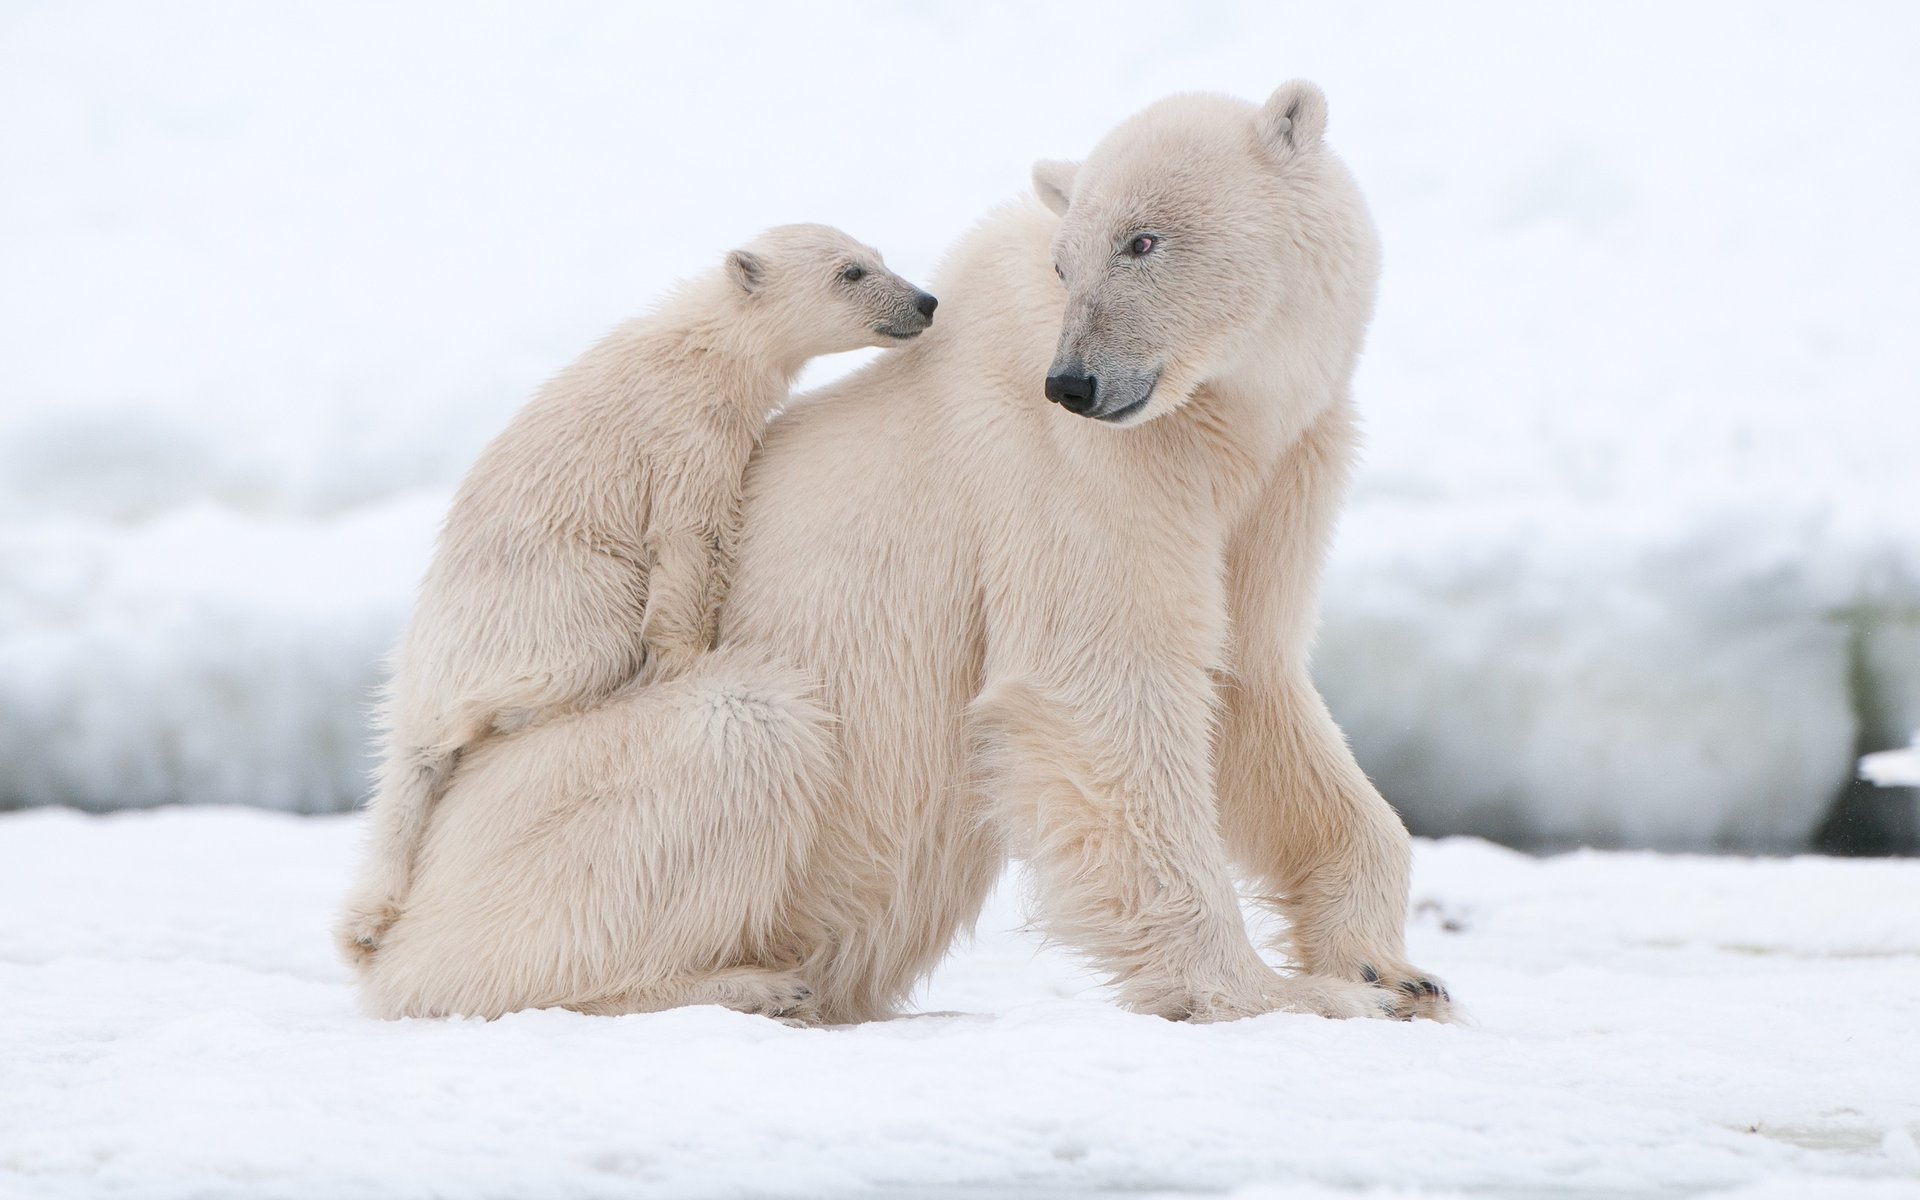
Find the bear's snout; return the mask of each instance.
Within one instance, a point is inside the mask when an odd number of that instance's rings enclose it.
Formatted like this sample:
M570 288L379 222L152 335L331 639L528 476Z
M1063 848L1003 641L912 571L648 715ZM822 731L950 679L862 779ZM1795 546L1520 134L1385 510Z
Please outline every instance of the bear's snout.
M917 296L915 302L915 308L926 321L930 324L933 318L934 312L938 304L937 298L930 293L920 292Z
M1048 375L1045 386L1045 394L1049 400L1059 404L1068 411L1077 415L1086 415L1096 408L1097 378L1080 370L1070 370Z

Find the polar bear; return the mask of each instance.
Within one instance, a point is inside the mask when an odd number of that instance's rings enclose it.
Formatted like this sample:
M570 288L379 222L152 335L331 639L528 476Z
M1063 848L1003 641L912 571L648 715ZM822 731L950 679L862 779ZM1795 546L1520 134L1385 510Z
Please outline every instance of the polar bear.
M485 743L462 767L436 814L413 895L362 979L374 1015L493 1015L536 1006L615 1014L710 1002L798 1021L851 1022L888 1017L972 922L1010 854L1028 863L1038 924L1089 958L1132 1010L1210 1021L1285 1009L1341 1017L1448 1017L1449 997L1404 955L1410 845L1403 825L1359 770L1307 674L1318 574L1356 441L1349 383L1374 302L1377 240L1355 182L1321 138L1327 109L1317 87L1294 81L1259 106L1212 94L1170 97L1121 124L1080 164L1036 167L1040 199L996 213L966 237L941 271L943 323L776 419L749 467L741 554L714 651L667 684L634 684L595 706ZM1236 871L1287 919L1294 972L1275 970L1253 947L1237 901Z
M396 660L385 712L387 754L370 804L372 832L363 868L336 935L349 960L371 953L399 911L430 810L458 758L484 738L559 708L598 700L640 672L659 679L678 672L709 646L734 555L743 473L770 411L786 400L795 374L813 356L910 340L929 327L937 300L885 268L879 252L826 225L778 226L725 257L724 265L685 283L652 314L624 324L555 377L486 449L457 493Z

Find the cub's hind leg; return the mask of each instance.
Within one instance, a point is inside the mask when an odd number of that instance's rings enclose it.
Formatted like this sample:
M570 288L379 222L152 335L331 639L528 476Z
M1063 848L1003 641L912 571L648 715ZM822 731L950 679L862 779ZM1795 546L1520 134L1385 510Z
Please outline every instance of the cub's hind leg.
M335 940L349 963L362 969L377 950L385 933L398 919L408 893L416 860L435 804L444 791L461 753L461 741L398 747L388 754L368 808L369 832L359 876L335 926Z

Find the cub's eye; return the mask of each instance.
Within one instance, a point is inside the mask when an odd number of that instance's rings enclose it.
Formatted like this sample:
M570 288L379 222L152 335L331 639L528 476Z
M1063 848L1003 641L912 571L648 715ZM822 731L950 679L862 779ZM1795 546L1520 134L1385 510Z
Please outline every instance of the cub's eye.
M1063 283L1065 279L1064 272L1058 264L1055 264L1054 269L1057 276Z
M845 282L855 282L863 278L866 272L860 265L850 264L841 269L840 276Z
M1142 234L1135 237L1129 245L1128 250L1133 257L1143 257L1151 252L1158 246L1160 239L1153 235Z

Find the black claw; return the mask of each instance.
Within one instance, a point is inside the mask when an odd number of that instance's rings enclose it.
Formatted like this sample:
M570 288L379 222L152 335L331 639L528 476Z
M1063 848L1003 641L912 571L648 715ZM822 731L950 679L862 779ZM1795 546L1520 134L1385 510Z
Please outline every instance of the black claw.
M1441 988L1430 979L1423 978L1418 981L1422 990L1427 994L1431 996L1439 996L1443 994Z
M1399 990L1410 996L1417 997L1422 994L1423 990L1420 981L1404 980L1398 983Z
M1360 973L1364 981L1369 984L1378 984L1380 978L1378 973L1372 966L1363 964L1360 968Z

